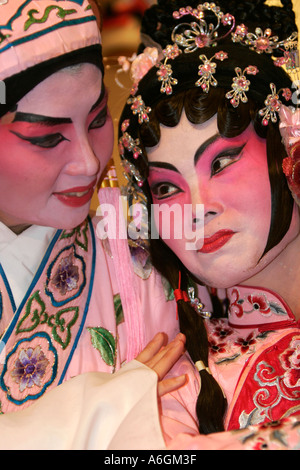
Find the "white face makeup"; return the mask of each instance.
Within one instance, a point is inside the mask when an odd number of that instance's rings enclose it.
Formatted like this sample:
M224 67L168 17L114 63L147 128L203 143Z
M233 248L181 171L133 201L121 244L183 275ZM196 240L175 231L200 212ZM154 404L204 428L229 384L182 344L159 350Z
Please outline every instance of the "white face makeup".
M83 64L73 70L65 69L50 76L31 91L19 102L15 116L7 123L4 117L0 126L0 140L4 143L0 148L0 220L17 232L22 227L33 224L49 226L57 228L73 228L82 222L88 214L90 202L97 182L111 155L113 143L113 129L111 119L107 109L107 97L102 88L102 78L100 70L93 64Z
M186 238L177 239L171 236L166 242L192 274L208 285L216 287L229 287L249 279L271 262L298 233L299 229L298 217L295 212L290 229L282 241L260 260L265 248L269 232L271 217L271 196L268 172L265 141L259 138L250 125L241 135L231 139L221 137L218 132L216 117L211 118L208 122L202 125L191 124L183 113L180 123L172 129L161 125L161 139L157 147L147 150L150 168L149 181L153 199L156 223L162 237L158 213L162 213L161 220L168 216L169 206L177 203L182 207L186 204L191 204L195 211L196 204L202 204L204 208L204 241L193 250L186 250Z

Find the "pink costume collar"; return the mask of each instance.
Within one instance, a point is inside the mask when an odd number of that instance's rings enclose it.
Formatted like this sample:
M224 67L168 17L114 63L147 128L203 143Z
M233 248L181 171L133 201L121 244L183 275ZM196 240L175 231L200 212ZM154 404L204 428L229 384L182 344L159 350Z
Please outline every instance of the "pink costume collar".
M230 326L237 328L257 328L263 330L279 329L299 325L294 316L291 310L284 300L277 294L271 290L248 286L236 286L231 288L227 289L227 293L229 301L228 317Z

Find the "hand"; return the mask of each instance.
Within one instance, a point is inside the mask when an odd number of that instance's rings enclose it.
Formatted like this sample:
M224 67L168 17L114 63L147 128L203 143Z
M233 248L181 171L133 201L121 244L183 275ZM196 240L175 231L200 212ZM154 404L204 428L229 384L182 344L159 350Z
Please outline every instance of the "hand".
M163 380L164 377L181 356L185 350L185 336L181 333L178 334L174 340L167 344L167 336L163 333L158 333L148 344L141 353L137 356L136 360L144 364L156 372L159 378L158 387L158 396L160 397L167 393L178 389L186 383L186 376L184 375Z

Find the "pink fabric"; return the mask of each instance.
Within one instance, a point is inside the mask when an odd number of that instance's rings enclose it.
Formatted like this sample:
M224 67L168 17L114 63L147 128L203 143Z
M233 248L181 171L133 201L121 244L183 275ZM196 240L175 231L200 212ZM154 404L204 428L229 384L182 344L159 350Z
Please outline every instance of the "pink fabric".
M24 0L11 0L5 4L0 5L0 16L1 32L5 37L0 45L0 81L4 79L45 61L84 47L97 44L101 41L95 18L87 0L84 0L82 6L71 0L57 0L53 2L42 0L28 2ZM75 25L80 23L80 29Z
M118 352L115 370L119 369L123 363L127 361L127 347L128 349L126 326L124 321L117 326L113 299L119 292L118 281L115 274L114 262L109 253L109 248L107 244L98 240L97 245L97 255L94 287L89 309L89 313L87 322L67 372L66 380L71 377L82 373L100 370L104 372L113 372L114 368L106 364L92 345L89 327L105 327L114 337L118 337ZM174 338L178 332L178 325L175 318L176 312L174 301L166 302L160 276L153 271L147 280L135 275L137 294L141 302L141 310L145 327L145 333L144 344L138 345L139 349L146 345L158 331L163 331L168 334L170 340Z
M236 293L234 289L229 289L230 310L229 319L212 320L206 322L210 347L209 365L211 372L222 388L228 402L225 429L239 429L239 433L228 431L207 436L199 435L195 410L195 404L200 388L200 377L192 363L185 359L174 366L171 374L187 373L189 378L188 385L173 393L163 397L161 407L162 411L161 421L168 449L270 449L292 449L299 445L299 436L294 424L300 417L300 401L299 358L300 331L290 310L283 300L273 292L255 288L238 286L240 298L261 301L252 305L253 310L250 314L250 305L247 301L239 303L247 312L240 316L244 322L239 329L229 326L233 316L236 321ZM266 397L272 396L273 401L265 399L256 402L255 393L260 393L260 389L266 390ZM283 442L274 439L275 431L282 432ZM280 422L277 426L271 422L280 418ZM286 326L282 328L283 320L287 318ZM279 319L276 330L276 318ZM259 321L264 316L264 322ZM256 327L259 322L260 329Z

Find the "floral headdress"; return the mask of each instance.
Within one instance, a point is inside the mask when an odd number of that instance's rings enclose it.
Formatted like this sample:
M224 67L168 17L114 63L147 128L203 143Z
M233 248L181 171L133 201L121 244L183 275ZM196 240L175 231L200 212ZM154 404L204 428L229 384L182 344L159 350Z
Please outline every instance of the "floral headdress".
M131 66L133 86L121 119L119 146L121 158L125 161L130 154L135 160L143 155L143 150L138 137L134 137L137 127L148 121L151 110L159 98L155 88L155 93L149 84L156 80L159 86L159 94L172 95L175 89L179 91L188 86L201 87L204 93L208 93L211 87L223 86L229 88L225 96L234 108L248 101L249 90L255 97L264 95L261 108L258 113L263 126L268 126L269 122L276 122L283 101L290 102L292 95L289 79L283 78L284 86L275 86L284 76L278 71L282 68L289 70L294 68L294 59L297 49L297 32L293 33L286 40L281 40L268 29L255 28L255 32L250 32L244 24L237 25L234 16L228 13L224 14L216 4L206 2L194 8L188 6L173 12L173 20L179 23L174 27L170 38L172 42L163 49L157 44L153 47L146 47L142 53L132 60ZM136 168L134 174L128 169L132 184L136 183L140 188L143 184L143 178ZM269 81L261 77L267 59L276 71L270 74ZM239 60L244 66L232 67L230 59ZM221 62L223 73L220 78L216 77ZM243 48L249 48L247 54L242 53ZM185 56L191 56L191 61L185 61ZM253 62L245 64L250 57Z

